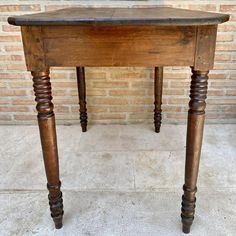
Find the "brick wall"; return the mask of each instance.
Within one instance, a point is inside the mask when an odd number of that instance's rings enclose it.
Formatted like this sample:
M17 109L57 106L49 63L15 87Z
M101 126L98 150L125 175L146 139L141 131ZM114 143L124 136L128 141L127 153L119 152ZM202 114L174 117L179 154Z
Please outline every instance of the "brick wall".
M209 83L209 93L207 101L207 123L236 123L236 1L208 1L204 0L194 1L183 0L179 1L172 0L152 1L111 1L107 0L101 1L79 1L71 0L51 1L13 0L9 1L1 0L0 5L0 118L1 124L35 124L36 120L35 106L30 73L26 71L19 27L9 26L6 21L8 16L52 10L72 6L107 6L132 7L165 5L182 8L230 13L231 21L219 26L215 62L215 69L211 71ZM90 122L103 123L122 123L153 122L153 68L86 68L87 86L87 102ZM163 118L163 123L182 123L186 121L190 75L190 68L168 67L164 71ZM56 115L58 123L78 123L78 104L75 72L74 68L51 68L51 74Z

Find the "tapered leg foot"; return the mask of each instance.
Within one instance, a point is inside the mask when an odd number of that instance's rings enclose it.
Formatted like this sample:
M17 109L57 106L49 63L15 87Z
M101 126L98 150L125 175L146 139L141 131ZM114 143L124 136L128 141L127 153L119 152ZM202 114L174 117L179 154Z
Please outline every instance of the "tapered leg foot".
M87 130L87 113L85 112L80 112L80 122L81 124L82 132L86 132Z
M86 90L85 75L85 71L84 67L76 67L77 78L78 92L79 97L80 113L80 120L82 131L82 132L86 132L87 130L87 121L88 117L87 116L86 99Z
M187 233L186 234L190 233L190 226L183 225L182 228L183 233Z
M184 194L182 197L182 205L181 212L182 210L181 216L182 220L183 228L182 227L184 233L189 233L190 231L190 229L194 219L196 198L195 196L197 189L194 190L188 189L185 185L183 186Z
M49 192L48 196L50 209L51 213L51 218L52 216L55 226L55 228L58 229L62 228L63 225L62 222L64 212L63 209L63 202L62 193L60 190L61 182L59 182L59 184L55 186L47 184L47 189L48 187ZM54 190L54 194L50 193ZM55 196L55 191L57 192Z
M155 67L154 78L154 103L155 107L154 112L154 120L155 132L157 133L161 132L160 131L162 116L162 111L161 107L162 103L162 96L163 78L163 67Z
M155 110L154 114L154 118L155 132L158 133L160 132L161 123L162 117L161 110L160 112L156 112Z

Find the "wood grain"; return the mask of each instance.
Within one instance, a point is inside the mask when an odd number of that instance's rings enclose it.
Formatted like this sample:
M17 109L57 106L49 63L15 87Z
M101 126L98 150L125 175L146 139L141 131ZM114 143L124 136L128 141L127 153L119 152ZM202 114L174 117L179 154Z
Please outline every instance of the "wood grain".
M57 141L55 119L52 100L50 79L49 75L49 71L32 71L33 79L33 84L35 95L35 100L37 103L36 108L38 112L38 122L40 134L42 148L45 168L48 184L47 182L47 187L49 191L49 195L48 195L51 214L55 224L55 227L58 229L62 227L63 207L62 193L60 190L61 183L59 179L59 165L58 156Z
M87 116L86 99L86 90L85 73L85 68L83 67L76 67L77 82L78 92L79 102L80 110L79 108L80 114L80 120L82 131L82 132L86 132L87 130L87 121L88 117Z
M184 9L165 7L139 8L80 8L72 7L74 8L69 8L48 12L39 13L27 15L8 17L8 23L15 25L66 25L89 26L118 26L122 25L137 26L142 26L153 25L158 26L163 25L167 26L174 25L210 25L222 23L229 19L229 14L224 14L214 13Z
M66 26L68 27L58 26L54 27L46 26L43 29L45 53L45 59L48 65L53 66L154 66L177 65L175 66L193 65L194 57L195 27L158 27L154 26L146 27L124 26L118 27L86 27Z
M42 27L40 26L22 26L21 29L25 57L26 63L27 68L31 71L42 71L46 69L47 69L46 63L44 55L45 55L43 42Z
M216 42L217 29L217 25L214 25L210 26L199 26L197 27L196 38L196 45L194 65L195 70L202 70L202 71L206 70L213 69L214 63L215 48Z
M185 176L184 190L184 194L182 197L182 203L181 214L183 226L183 233L190 233L190 228L194 219L195 209L195 205L196 199L195 194L197 190L197 186L196 188L198 174L202 143L205 114L207 92L208 76L208 71L199 71L192 67L192 77L190 89L190 98L188 116L187 132L186 151Z
M192 76L188 117L185 175L184 192L182 199L182 213L183 231L188 234L194 218L196 200L195 195L202 142L206 102L208 72L213 66L215 47L217 24L228 20L230 16L219 14L161 7L149 9L83 9L75 8L47 13L42 13L19 17L11 17L7 20L12 24L23 25L21 29L24 47L27 69L32 71L37 106L39 127L48 184L50 209L56 228L62 228L63 205L60 187L56 132L49 74L49 66L70 66L77 67L77 73L81 114L81 124L84 132L86 130L87 120L84 66L155 66L155 128L158 133L161 122L162 68L164 66L192 66Z
M154 120L155 132L159 133L160 131L161 124L162 118L162 111L161 107L162 103L162 98L163 80L163 67L155 67L154 76L154 104L155 108L154 109Z

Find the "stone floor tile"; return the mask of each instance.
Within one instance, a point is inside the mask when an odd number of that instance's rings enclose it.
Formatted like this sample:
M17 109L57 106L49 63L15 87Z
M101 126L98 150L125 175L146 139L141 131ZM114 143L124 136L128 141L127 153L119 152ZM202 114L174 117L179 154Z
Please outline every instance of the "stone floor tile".
M177 188L181 189L183 184L184 170L184 154L179 156L179 152L155 151L147 151L145 152L139 152L135 157L135 184L137 191L154 191L158 189L172 189L172 190Z
M63 152L63 158L61 158L61 179L63 184L63 188L67 189L82 190L90 189L91 190L111 190L128 191L134 189L134 182L133 153L127 152L90 152L68 153Z
M0 193L0 200L1 209L0 220L0 235L3 236L11 235L22 236L34 235L38 236L49 235L62 236L66 235L75 236L79 235L84 236L137 236L141 235L154 236L160 235L175 236L185 235L181 233L180 208L181 192L145 192L141 193L107 192L76 192L66 191L64 194L65 213L64 218L64 227L60 230L55 230L50 215L47 202L47 196L46 192L32 192ZM207 236L211 235L224 236L234 236L236 231L236 227L234 223L236 220L236 208L234 203L236 200L236 196L235 192L217 192L211 193L200 191L197 203L196 215L190 236Z

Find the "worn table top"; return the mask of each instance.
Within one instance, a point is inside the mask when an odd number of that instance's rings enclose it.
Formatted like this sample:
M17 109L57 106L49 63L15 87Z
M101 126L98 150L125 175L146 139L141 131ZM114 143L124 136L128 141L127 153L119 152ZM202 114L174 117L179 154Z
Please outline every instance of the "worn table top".
M165 7L156 7L154 8L69 8L48 12L27 15L8 17L8 23L15 25L68 25L91 26L99 26L138 25L180 25L209 25L223 23L229 19L229 15L225 14L212 13L200 11L196 11Z

